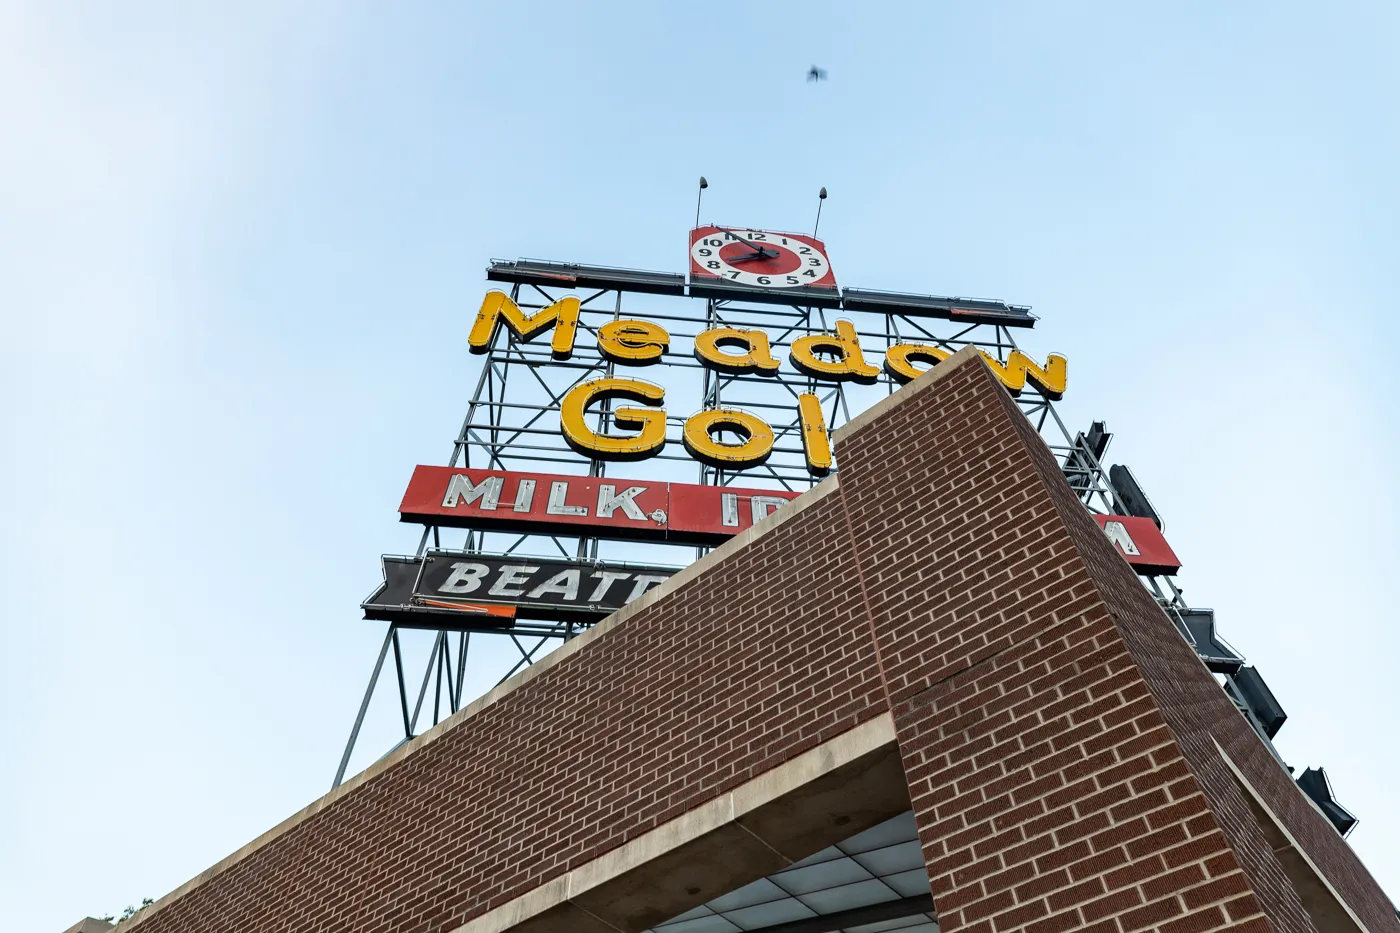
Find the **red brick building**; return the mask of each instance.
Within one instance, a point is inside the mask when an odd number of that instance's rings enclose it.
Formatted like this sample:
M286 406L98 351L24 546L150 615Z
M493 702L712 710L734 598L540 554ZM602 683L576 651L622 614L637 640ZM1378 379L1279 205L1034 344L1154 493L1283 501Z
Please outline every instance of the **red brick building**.
M1297 788L1073 495L1048 449L973 352L962 352L836 432L840 473L195 879L124 927L142 932L491 933L510 931L890 930L1000 931L1400 931L1393 906L1332 826Z

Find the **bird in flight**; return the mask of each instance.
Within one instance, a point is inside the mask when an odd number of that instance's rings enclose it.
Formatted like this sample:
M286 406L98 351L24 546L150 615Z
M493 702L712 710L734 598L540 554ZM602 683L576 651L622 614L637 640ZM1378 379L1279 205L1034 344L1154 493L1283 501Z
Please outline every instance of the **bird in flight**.
M820 68L816 65L812 65L807 73L807 79L809 82L814 81L821 81L827 79L827 73L825 69Z

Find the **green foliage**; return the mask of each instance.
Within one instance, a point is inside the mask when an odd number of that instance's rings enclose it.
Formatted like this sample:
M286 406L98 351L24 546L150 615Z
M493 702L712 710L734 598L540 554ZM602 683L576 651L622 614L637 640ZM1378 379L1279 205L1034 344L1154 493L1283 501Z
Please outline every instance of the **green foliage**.
M97 918L106 922L119 924L133 917L155 902L150 898L143 898L141 904L137 906L128 905L122 912L120 916L116 917L110 914Z

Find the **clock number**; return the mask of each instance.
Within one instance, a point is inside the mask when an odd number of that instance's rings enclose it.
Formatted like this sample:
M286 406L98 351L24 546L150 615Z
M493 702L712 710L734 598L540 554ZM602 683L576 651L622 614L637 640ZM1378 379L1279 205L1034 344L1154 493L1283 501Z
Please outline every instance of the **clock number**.
M810 268L802 273L805 276L812 277L816 277L816 271Z
M781 241L784 246L788 246L788 241L786 237L781 237Z
M800 284L800 279L793 275L787 275L786 280L787 284L792 285L796 285Z
M799 253L802 255L809 255L812 251L810 247L803 246L799 248Z
M706 263L707 268L714 269L721 269L721 263L717 260L711 260Z
M757 279L757 284L766 286L771 284L771 279L767 276L759 276Z
M728 273L729 277L737 280L741 274L739 270L733 270Z
M814 257L809 260L809 265L817 267L822 265L821 259Z
M762 233L751 233L750 235L753 240L766 240L766 235Z
M719 247L723 245L723 241L719 239L707 239L703 241L707 246L715 247Z
M708 257L712 255L712 250L706 248L702 248L697 251L699 255Z

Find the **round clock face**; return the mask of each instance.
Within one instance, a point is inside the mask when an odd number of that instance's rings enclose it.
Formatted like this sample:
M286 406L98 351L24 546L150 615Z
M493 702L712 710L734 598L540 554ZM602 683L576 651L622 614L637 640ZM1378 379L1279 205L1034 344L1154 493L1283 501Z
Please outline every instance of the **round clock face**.
M828 275L830 268L827 258L819 248L792 237L781 234L743 229L732 229L713 232L696 240L691 249L692 260L701 271L741 285L768 288L789 288L814 285Z

